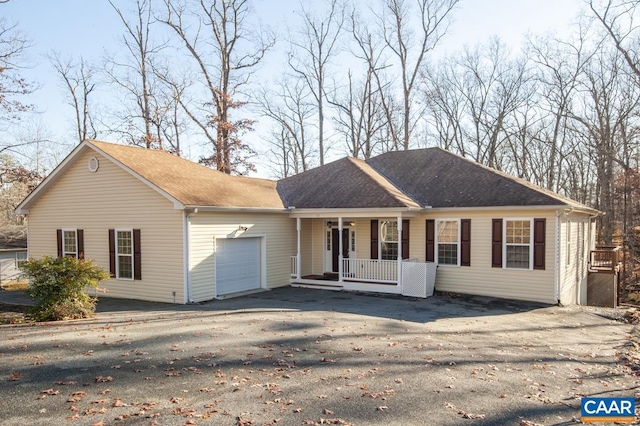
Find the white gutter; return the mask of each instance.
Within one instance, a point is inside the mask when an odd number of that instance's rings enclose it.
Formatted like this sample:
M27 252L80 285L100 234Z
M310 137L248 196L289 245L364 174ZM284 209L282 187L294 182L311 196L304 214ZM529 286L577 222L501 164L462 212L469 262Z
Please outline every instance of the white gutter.
M497 206L475 207L434 207L424 211L445 212L449 211L453 212L466 211L515 211L560 210L567 210L571 209L573 211L587 213L592 213L598 210L590 210L573 207L566 205L530 205L528 206Z
M556 303L560 303L559 295L560 283L560 272L561 268L560 261L560 243L561 245L560 236L560 216L564 212L560 210L556 210L555 214L556 218L556 232L555 255L555 263L554 286L554 299Z
M0 248L0 253L11 252L27 252L28 249L25 247L15 247L17 248L1 249Z
M223 207L219 206L209 206L189 205L185 205L184 208L187 209L202 211L225 212L242 212L265 213L289 213L291 209L281 208L274 208L252 207L239 207L227 206Z
M394 218L401 216L406 218L418 216L421 210L404 208L391 208L387 209L381 208L355 208L333 209L303 209L298 208L290 211L290 217L295 218L336 218L340 217L347 218L375 217L382 218Z

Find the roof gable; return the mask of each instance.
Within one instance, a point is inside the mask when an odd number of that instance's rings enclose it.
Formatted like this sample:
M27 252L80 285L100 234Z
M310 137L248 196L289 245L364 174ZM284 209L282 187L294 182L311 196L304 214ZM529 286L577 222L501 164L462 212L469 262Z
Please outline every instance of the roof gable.
M20 213L27 213L29 208L43 194L88 150L93 150L112 161L171 201L180 209L187 206L200 207L229 207L259 209L283 209L283 204L276 189L276 181L228 175L163 151L115 144L90 140L78 145L63 161L16 209Z
M276 189L276 182L272 180L229 175L176 156L165 151L141 148L94 141L89 141L90 145L119 162L149 182L187 206L233 207L246 208L266 208L283 209L283 204Z
M412 199L408 197L363 161L352 158L345 158L278 181L278 190L286 205L290 207L301 208L396 208L419 207Z

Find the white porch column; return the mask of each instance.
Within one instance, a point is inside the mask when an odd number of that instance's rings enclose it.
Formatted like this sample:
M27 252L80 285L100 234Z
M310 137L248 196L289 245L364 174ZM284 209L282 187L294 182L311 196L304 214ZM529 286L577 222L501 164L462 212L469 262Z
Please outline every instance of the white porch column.
M338 220L339 246L339 257L338 255L339 265L338 271L339 275L339 282L343 282L343 240L342 236L343 228L343 218L339 216Z
M296 277L299 281L301 278L301 218L296 218L297 236L297 243L296 266Z
M397 285L401 286L402 280L402 216L397 217L398 241L398 245L397 268Z

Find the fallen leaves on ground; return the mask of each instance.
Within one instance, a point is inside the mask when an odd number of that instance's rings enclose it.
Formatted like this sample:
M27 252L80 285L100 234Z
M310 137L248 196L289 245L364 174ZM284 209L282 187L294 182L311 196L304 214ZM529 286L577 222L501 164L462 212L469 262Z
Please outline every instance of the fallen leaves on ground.
M21 379L21 373L19 372L12 372L7 379L7 381L17 381Z
M465 411L458 408L454 405L450 403L447 402L445 405L446 407L456 411L462 418L469 419L483 419L487 416L484 414L478 414L465 412Z

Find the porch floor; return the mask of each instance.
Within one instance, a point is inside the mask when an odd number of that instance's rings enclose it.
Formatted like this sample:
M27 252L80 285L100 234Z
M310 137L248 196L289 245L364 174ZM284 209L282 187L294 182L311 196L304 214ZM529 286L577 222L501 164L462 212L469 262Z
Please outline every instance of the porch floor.
M326 273L322 275L314 274L302 276L300 280L310 280L332 282L338 282L339 278L338 274L334 273ZM370 284L380 286L397 286L397 283L393 282L381 282L362 280L352 281L354 280L346 280L342 283L355 283ZM292 282L296 282L296 278L292 278Z

